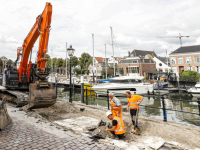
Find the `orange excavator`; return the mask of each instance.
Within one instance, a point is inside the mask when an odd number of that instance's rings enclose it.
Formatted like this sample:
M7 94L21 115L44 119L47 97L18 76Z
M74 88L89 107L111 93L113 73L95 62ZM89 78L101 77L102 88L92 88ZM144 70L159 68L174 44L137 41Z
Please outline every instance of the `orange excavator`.
M47 82L46 78L49 74L45 66L46 62L48 59L44 57L47 52L49 36L50 32L51 23L52 9L52 4L47 2L42 14L37 17L35 23L25 39L22 47L18 47L17 52L17 58L14 64L7 66L3 73L3 86L6 88L0 90L1 94L6 95L7 96L7 100L13 102L17 104L17 106L22 106L28 104L28 109L41 108L50 106L56 103L56 94L52 83ZM37 54L37 59L36 63L31 63L32 49L34 44L38 38L39 36L39 46ZM20 61L19 67L17 70L17 66L19 59Z

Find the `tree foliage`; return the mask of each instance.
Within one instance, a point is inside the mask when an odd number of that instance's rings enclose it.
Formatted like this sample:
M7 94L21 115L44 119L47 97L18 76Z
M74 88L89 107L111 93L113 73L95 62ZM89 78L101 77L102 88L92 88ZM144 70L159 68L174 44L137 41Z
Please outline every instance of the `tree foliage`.
M56 66L57 58L53 58L52 61L52 67L55 68Z
M51 59L49 55L47 54L45 54L45 58L46 58L50 59L46 62L46 67L49 68L51 68Z
M78 59L76 56L72 56L74 57L71 57L72 67L74 67L78 65L79 64L79 60Z
M180 81L185 81L198 82L200 78L200 74L195 71L192 71L188 70L183 72L182 71L179 75L180 77Z
M56 67L59 68L57 67L62 67L63 63L63 59L62 58L58 58L56 62Z
M0 66L3 66L3 62L1 58L0 59Z
M8 64L13 64L13 62L10 58L7 63Z
M84 54L83 52L80 58L79 64L81 68L81 69L85 69L89 66L92 61L91 56L87 53L84 52Z

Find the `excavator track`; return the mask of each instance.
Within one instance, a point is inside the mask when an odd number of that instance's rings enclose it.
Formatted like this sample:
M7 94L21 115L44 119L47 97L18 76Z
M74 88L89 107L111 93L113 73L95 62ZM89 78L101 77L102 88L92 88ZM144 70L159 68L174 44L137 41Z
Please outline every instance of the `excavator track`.
M42 108L48 107L55 104L56 102L56 94L52 84L49 83L49 87L47 88L37 88L36 84L35 83L31 83L33 84L30 84L29 89L30 92L26 92L13 90L8 90L6 89L2 86L0 86L0 96L2 99L5 95L7 97L6 101L12 103L13 103L17 106L15 107L21 107L27 105L28 110L29 109Z
M7 96L7 100L5 101L12 103L13 103L17 106L15 107L20 107L28 104L29 94L28 92L25 92L13 90L9 90L2 88L2 85L0 88L0 93L1 97L6 96Z

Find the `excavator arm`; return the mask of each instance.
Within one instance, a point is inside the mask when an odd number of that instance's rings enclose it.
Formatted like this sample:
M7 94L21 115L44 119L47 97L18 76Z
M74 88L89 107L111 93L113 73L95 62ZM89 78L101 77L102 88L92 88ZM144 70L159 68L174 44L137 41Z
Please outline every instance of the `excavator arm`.
M22 75L26 75L27 77L27 81L29 84L30 80L30 75L32 63L30 60L28 64L29 55L31 57L30 53L32 53L32 49L34 44L38 38L39 36L39 47L37 55L37 68L41 69L39 70L44 70L45 68L46 61L48 61L48 59L44 57L47 52L48 42L50 29L51 25L52 7L51 3L46 3L45 9L44 9L43 13L36 18L36 21L29 33L25 39L23 45L17 49L17 61L19 58L21 54L21 60L20 65L18 69L19 75L19 82L21 82L21 79Z
M22 88L25 84L27 85L28 83L29 87L29 92L28 109L41 108L48 107L56 103L56 94L52 83L48 83L46 79L48 75L48 73L45 68L46 61L48 61L48 59L44 57L47 52L48 42L51 24L52 9L52 5L50 3L46 3L45 9L44 9L43 13L36 18L36 21L34 25L25 39L23 45L17 49L17 61L21 55L21 60L20 65L18 70L19 76L19 84ZM31 59L32 49L32 48L38 37L39 37L39 48L37 54L37 67L33 66L31 61L29 59L29 64L28 62L29 56ZM30 79L30 74L32 74L35 78ZM27 81L24 80L27 78Z

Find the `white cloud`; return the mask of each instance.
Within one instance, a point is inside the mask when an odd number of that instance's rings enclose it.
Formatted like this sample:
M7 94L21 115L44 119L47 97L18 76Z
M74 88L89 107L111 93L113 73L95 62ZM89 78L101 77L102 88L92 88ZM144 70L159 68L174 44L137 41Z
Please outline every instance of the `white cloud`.
M104 57L105 48L104 44L106 43L107 47L107 57L112 55L111 38L110 26L114 27L113 28L115 39L115 56L126 56L128 52L134 49L153 50L159 55L163 56L166 48L170 52L181 46L178 38L156 38L159 36L178 36L180 32L183 35L189 35L189 38L182 38L183 46L200 44L200 34L198 16L200 12L199 7L200 1L192 0L179 0L175 1L171 0L166 1L154 0L149 1L147 0L142 1L138 0L133 1L129 0L76 0L71 1L67 0L50 0L53 6L52 22L51 25L52 28L49 39L48 53L51 54L51 49L53 49L53 56L65 58L66 53L66 43L71 44L75 50L75 55L80 56L83 52L87 52L92 56L92 32L94 35L95 56L100 56ZM26 0L1 0L0 11L0 56L4 55L9 58L15 60L17 47L21 46L26 36L35 22L37 16L42 13L46 2L45 0L31 0L27 2ZM38 48L38 42L37 40L33 48L33 61L35 58L36 52Z

